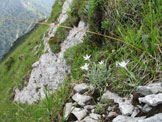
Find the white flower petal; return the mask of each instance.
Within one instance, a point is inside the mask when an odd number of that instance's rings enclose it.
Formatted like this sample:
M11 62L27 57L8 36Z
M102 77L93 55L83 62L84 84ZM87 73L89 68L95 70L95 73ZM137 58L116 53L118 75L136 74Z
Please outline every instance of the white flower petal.
M87 55L83 57L85 61L86 60L89 60L91 56L92 55Z

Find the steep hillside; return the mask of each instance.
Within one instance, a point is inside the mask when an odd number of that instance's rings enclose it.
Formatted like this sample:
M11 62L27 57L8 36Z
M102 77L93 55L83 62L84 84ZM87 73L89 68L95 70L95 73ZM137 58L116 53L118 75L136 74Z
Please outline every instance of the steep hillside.
M50 27L43 25L38 26L32 33L25 37L25 41L6 59L0 65L0 121L9 122L27 122L31 121L46 122L70 122L79 121L88 122L92 121L97 122L144 122L161 121L162 117L162 86L162 29L162 18L161 14L162 10L162 1L158 0L147 0L143 1L125 0L120 1L108 0L56 0L50 17L47 22L50 24Z
M50 15L51 8L54 2L54 0L48 0L44 1L40 0L32 0L28 1L22 0L0 0L0 18L6 18L23 19L35 21L38 21L44 19L45 17ZM4 21L0 21L0 60L2 56L2 55L6 53L10 48L13 44L16 39L21 36L25 33L29 31L34 26L31 24L25 23L21 23Z

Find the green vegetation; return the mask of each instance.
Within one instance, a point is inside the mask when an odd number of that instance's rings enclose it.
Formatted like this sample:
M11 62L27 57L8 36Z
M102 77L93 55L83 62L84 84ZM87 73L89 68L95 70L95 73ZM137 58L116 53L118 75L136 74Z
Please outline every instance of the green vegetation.
M96 67L88 67L93 69L94 72L89 71L89 78L85 78L86 72L80 69L86 62L82 56L91 55L91 63L93 62L96 64L101 61L105 61L105 67L99 72L101 73L108 70L110 73L105 72L105 79L100 80L106 85L105 89L111 90L123 96L130 94L135 89L137 85L141 85L159 80L162 74L162 60L161 56L162 50L162 18L161 14L162 10L162 0L146 0L142 1L138 0L121 0L117 1L111 0L75 0L71 7L71 11L68 12L69 18L63 25L70 26L72 27L77 25L80 20L86 21L89 26L89 30L122 39L124 41L136 47L136 48L118 41L87 33L83 43L81 43L67 50L64 55L66 59L67 64L71 66L71 79L65 80L65 82L59 90L52 94L48 94L47 89L46 99L38 102L37 104L29 105L25 105L17 104L12 102L13 92L16 87L22 88L24 84L23 78L30 73L32 69L31 65L36 61L42 53L43 48L41 38L43 33L47 31L47 26L40 25L25 41L6 59L0 65L0 92L1 90L0 99L0 121L9 122L18 122L25 121L23 122L35 121L42 122L53 121L60 122L65 120L63 117L63 108L65 103L69 98L71 90L70 84L71 82L84 81L95 85L101 82L97 80L95 82L91 79L101 79L101 76L91 77L92 73L96 72ZM69 30L58 28L56 35L49 40L51 48L54 52L59 52L61 44L68 34ZM66 0L56 0L56 4L53 6L53 10L48 22L56 22L57 18L61 12L63 3ZM96 111L100 113L104 112L104 107L98 106ZM115 65L123 61L128 62L124 67ZM41 46L37 54L36 51L33 50L35 46L40 44ZM107 104L111 104L110 100Z
M46 30L47 32L47 26L40 25L32 34L31 34L25 39L26 41L16 48L14 52L10 54L10 56L1 63L0 68L0 78L1 76L0 83L0 92L1 90L0 99L0 109L1 107L0 113L1 119L0 121L4 122L25 121L30 121L30 117L32 116L30 112L35 112L36 109L39 105L28 106L24 105L19 105L17 104L12 102L12 98L14 94L13 92L16 87L22 88L24 83L23 79L32 69L31 65L36 61L38 60L42 53L43 49L43 42L41 41L42 35ZM34 48L36 45L40 45L40 47L38 50L34 50ZM36 116L38 114L39 118L40 117L39 113L35 113ZM35 119L37 118L32 118Z
M92 31L119 38L126 42L131 44L137 48L130 47L132 46L125 44L118 41L90 34L88 34L83 43L69 49L65 54L65 58L67 59L67 63L72 67L72 75L74 79L83 79L83 73L79 68L85 63L82 57L88 54L95 58L91 59L95 62L102 60L107 60L107 66L112 66L112 75L107 82L108 88L119 93L121 95L126 95L133 91L134 88L138 85L146 84L148 82L155 81L160 78L162 66L162 60L161 56L162 42L161 24L162 18L160 14L162 11L162 1L158 0L153 1L149 0L143 1L138 1L129 0L131 1L122 0L124 1L102 0L88 0L88 7L83 7L87 9L87 13L89 28ZM116 62L126 61L129 60L127 67L128 71L124 68L116 66ZM133 79L132 76L136 76ZM138 48L139 50L135 49Z

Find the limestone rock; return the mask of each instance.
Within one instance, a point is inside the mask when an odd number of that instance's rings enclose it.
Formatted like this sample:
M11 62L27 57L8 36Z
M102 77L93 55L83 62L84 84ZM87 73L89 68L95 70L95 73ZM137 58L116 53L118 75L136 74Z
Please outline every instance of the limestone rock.
M73 108L75 109L71 112L76 116L76 118L80 121L86 116L88 111L85 109L81 110L80 108Z
M132 114L134 109L134 106L130 103L132 102L123 102L119 103L119 108L122 114L123 115L127 115L127 116Z
M100 122L97 120L95 120L88 116L84 118L81 122Z
M158 113L160 114L157 114L144 120L145 121L138 121L141 122L162 122L162 113Z
M112 122L162 122L162 113L158 113L160 114L157 114L153 116L148 118L142 117L134 117L136 118L121 115L117 116L115 119L114 118Z
M67 118L70 113L71 111L72 113L72 109L73 105L72 103L66 103L65 108L64 118Z
M118 116L119 115L115 112L109 112L107 117L110 118L114 118Z
M162 93L162 83L154 83L144 86L138 86L136 90L136 92L141 94L142 95L146 96L147 95L153 94Z
M143 113L147 113L152 110L152 106L151 108L148 104L145 104L141 109Z
M89 116L93 119L96 120L100 120L101 119L101 115L93 113L92 112Z
M123 98L120 97L116 94L109 91L106 91L106 93L104 93L102 97L101 102L105 102L107 100L114 100L115 103L119 103L123 101Z
M77 84L74 88L74 91L81 94L85 93L87 90L88 92L89 86L84 83L81 84Z
M160 94L156 94L148 95L144 97L139 98L139 102L141 103L145 103L151 106L156 106L160 104L162 104L162 93L158 93Z
M135 118L121 115L117 116L115 119L114 118L112 122L140 122L141 119L141 122L145 122L143 121L144 119L144 117L136 118L138 117Z
M116 94L109 91L107 91L107 92L103 94L102 99L101 101L104 102L106 100L113 100L114 102L119 104L119 108L122 114L125 115L131 115L134 109L134 107L131 103L131 100L129 100L126 98L122 98Z
M76 93L72 98L73 100L79 104L79 105L84 106L86 102L90 101L92 98L92 97L84 95L82 95L78 93Z
M88 105L84 106L84 109L91 110L95 108L95 105Z
M53 26L51 26L49 31L50 31L49 37L44 37L44 42L46 53L43 54L37 62L33 64L33 69L31 73L29 81L26 87L25 87L21 90L17 89L15 90L15 94L14 101L18 102L16 103L21 103L26 104L24 103L31 104L41 99L44 99L45 97L44 89L46 88L50 90L51 91L58 89L59 85L64 82L64 78L70 71L70 67L66 65L66 62L64 58L64 52L69 48L81 42L85 34L85 32L77 32L75 28L71 30L70 31L68 36L61 45L61 51L57 54L52 53L50 49L48 43L48 39L49 41L50 37L54 36L55 32L56 32L57 28ZM86 29L86 25L84 22L80 21L78 27L79 28ZM70 6L70 2L67 4L65 4ZM72 1L70 0L65 0L68 1Z

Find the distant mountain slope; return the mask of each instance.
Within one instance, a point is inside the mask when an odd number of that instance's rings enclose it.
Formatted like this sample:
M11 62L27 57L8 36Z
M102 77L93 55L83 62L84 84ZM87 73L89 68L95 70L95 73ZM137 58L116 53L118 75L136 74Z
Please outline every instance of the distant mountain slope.
M0 18L7 18L24 19L36 21L40 20L50 15L50 11L51 11L54 0L0 0ZM10 22L6 21L5 22L0 21L0 60L4 54L8 51L16 39L21 36L25 33L29 31L33 26L33 25L25 23Z

